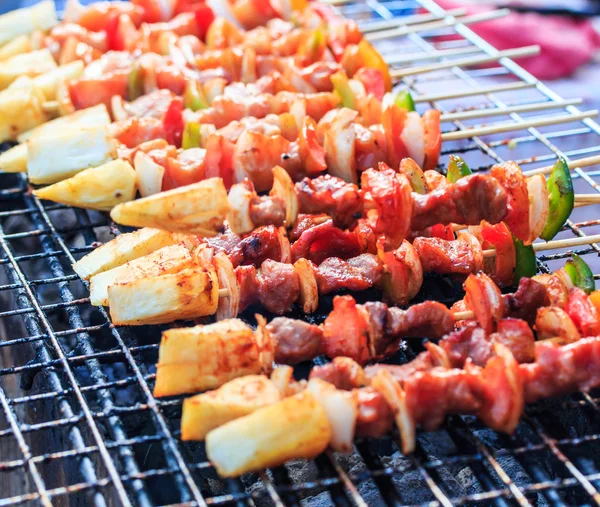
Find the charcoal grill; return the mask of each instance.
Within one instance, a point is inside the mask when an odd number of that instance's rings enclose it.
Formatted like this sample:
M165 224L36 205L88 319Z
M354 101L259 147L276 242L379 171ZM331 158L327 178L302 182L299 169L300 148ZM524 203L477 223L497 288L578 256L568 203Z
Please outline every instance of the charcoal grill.
M19 175L0 175L0 505L143 505L376 505L600 505L600 413L598 393L582 394L529 406L515 436L510 438L486 429L474 417L453 417L437 432L419 434L416 454L406 457L400 453L395 435L379 440L359 440L351 457L328 452L313 461L297 460L279 468L233 480L220 480L206 459L202 444L182 443L178 438L182 398L154 399L152 392L161 327L119 328L112 325L105 310L90 306L87 288L72 271L72 262L119 232L104 215L39 201L30 194L27 179ZM458 67L407 78L403 81L417 97L429 96L427 102L445 112L463 108L502 108L507 105L558 102L562 99L512 61L503 58L495 66L477 69ZM600 152L600 126L588 120L516 132L508 140L505 135L444 144L442 163L450 153L464 152L469 165L483 171L496 162L512 158L528 169L552 163L560 153L574 160ZM462 53L497 55L497 51L462 24L452 28L411 35L379 46L384 54L418 54L423 63L440 60ZM431 0L369 0L337 5L342 14L363 22L402 15L420 6L437 15L445 12ZM577 208L560 237L583 236L599 232L598 207ZM449 301L461 296L447 279L428 280L426 296ZM573 173L577 192L597 192L600 172L593 168ZM529 115L515 113L444 125L457 129L490 121L521 121ZM554 270L570 252L560 251L538 256L540 271ZM471 90L471 96L457 101L436 99L442 82L444 91ZM600 273L598 244L577 250ZM408 361L419 352L419 344L409 344L393 360ZM503 80L496 93L482 94L492 76ZM570 105L561 111L574 115L578 110ZM520 82L518 93L505 91ZM439 38L452 33L456 38Z

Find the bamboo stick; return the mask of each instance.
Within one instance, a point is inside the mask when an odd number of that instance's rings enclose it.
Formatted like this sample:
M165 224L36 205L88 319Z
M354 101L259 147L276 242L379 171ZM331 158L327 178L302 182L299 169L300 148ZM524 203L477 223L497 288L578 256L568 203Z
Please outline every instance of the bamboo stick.
M538 127L547 126L578 121L588 118L592 118L598 116L598 110L592 110L574 114L568 114L530 119L519 122L502 123L486 126L470 128L451 132L442 133L442 141L458 140L481 136L521 130Z
M438 50L434 52L416 52L404 54L392 55L384 55L384 59L388 65L395 64L402 64L425 60L433 60L444 57L453 56L460 56L477 53L481 53L481 49L475 46L465 46L467 47L462 47Z
M550 101L538 103L517 105L498 108L490 108L442 114L441 121L458 121L504 115L516 113L540 111L552 109L565 108L565 107L579 105L583 102L582 99L569 99L571 100L554 101Z
M568 164L571 171L578 168L582 168L598 164L600 164L600 155L591 156L583 158L576 160L570 160ZM539 174L550 174L554 166L552 165L534 169L524 172L523 174L528 177Z
M510 13L510 9L498 9L460 17L448 17L437 21L433 21L429 23L421 23L416 25L402 26L393 29L380 31L375 33L367 33L364 38L371 42L386 39L402 36L414 33L438 29L440 28L451 27L460 24L465 25L495 19L506 16Z
M470 66L496 62L503 58L518 58L532 56L539 54L541 46L535 45L513 49L500 51L495 55L487 55L461 58L439 62L434 64L412 67L401 69L390 69L390 75L394 78L400 78L412 75L426 73L458 66Z
M371 33L392 28L396 28L400 26L407 26L431 22L453 16L458 17L466 15L467 11L463 8L459 8L455 9L449 10L442 14L437 14L427 13L389 19L367 22L369 23L359 24L359 28L363 34Z
M450 92L435 94L426 94L412 97L415 103L430 102L434 102L446 100L498 93L510 91L516 91L535 87L535 83L517 82L475 89L463 90L455 92Z

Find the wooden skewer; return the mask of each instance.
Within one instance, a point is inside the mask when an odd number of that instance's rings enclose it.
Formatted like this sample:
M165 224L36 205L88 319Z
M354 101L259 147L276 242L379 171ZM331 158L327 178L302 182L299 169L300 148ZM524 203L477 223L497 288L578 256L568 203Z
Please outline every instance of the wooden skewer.
M574 170L578 168L588 167L593 165L600 164L600 155L592 156L570 161L568 163L570 170ZM530 170L523 173L527 177L539 174L550 174L554 166L551 165L543 167Z
M457 66L471 66L495 62L503 58L518 58L532 56L539 54L540 50L540 46L534 45L510 50L498 51L496 55L488 55L478 56L448 60L428 65L412 67L400 69L390 69L390 75L394 78L399 78L417 74L422 74L439 70L450 68Z
M368 41L374 41L402 36L418 32L433 30L441 28L450 27L460 24L470 24L495 19L506 16L510 13L510 9L498 9L460 17L447 17L437 21L433 21L429 23L421 23L416 25L404 26L388 30L384 30L379 32L366 34L365 37Z
M449 10L443 14L436 14L428 13L382 20L368 22L363 24L359 23L359 27L362 33L366 34L388 29L430 22L453 16L456 17L466 15L467 11L463 8L458 8L456 9Z
M535 252L574 247L578 246L594 244L595 243L600 242L600 234L585 236L551 241L531 244ZM495 249L483 250L483 257L488 258L495 257L496 253Z
M550 101L538 103L510 106L499 108L489 108L443 114L440 121L457 121L504 115L515 113L541 111L551 109L566 108L564 107L579 105L582 103L582 99L572 99L560 101Z
M514 91L536 87L535 83L515 82L516 83L511 83L493 86L474 89L463 90L455 92L441 93L437 94L419 95L413 97L414 103L432 102L436 102L444 100L450 100L460 98L498 93L509 91Z
M393 64L400 64L409 63L422 60L433 60L444 57L453 56L461 56L476 53L480 53L481 49L475 46L467 46L465 47L453 48L442 50L438 50L434 52L417 52L404 54L390 55L384 55L384 59L388 65Z
M481 136L539 127L572 122L595 117L599 114L597 109L580 113L560 115L534 119L526 120L519 122L501 123L493 125L464 129L451 132L442 133L442 141L458 140Z

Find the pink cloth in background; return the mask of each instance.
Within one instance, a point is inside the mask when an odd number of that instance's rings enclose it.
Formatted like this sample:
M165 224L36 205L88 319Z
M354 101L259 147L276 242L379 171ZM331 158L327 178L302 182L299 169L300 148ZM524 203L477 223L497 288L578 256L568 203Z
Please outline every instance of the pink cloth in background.
M600 47L600 36L589 20L577 20L569 17L540 15L536 13L514 13L502 18L473 24L469 28L499 50L537 44L541 46L541 54L535 57L519 58L517 62L539 79L554 79L570 75L581 65L589 61ZM453 0L437 0L438 4L447 9L466 7L470 14L490 10L491 6L467 4Z

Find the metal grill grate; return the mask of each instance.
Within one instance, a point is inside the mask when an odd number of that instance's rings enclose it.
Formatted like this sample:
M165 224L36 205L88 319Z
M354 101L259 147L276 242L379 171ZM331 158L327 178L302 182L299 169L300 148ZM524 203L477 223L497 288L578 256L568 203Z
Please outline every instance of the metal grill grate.
M161 327L115 328L104 310L90 306L86 286L73 274L71 263L117 232L104 215L41 202L30 194L25 177L2 174L0 184L0 506L24 504L40 505L332 505L579 505L600 504L600 398L590 393L530 406L514 438L488 431L474 417L454 417L438 432L419 434L417 453L407 458L400 453L394 438L358 441L351 457L327 453L311 462L296 461L279 468L233 480L220 480L206 459L202 444L184 444L177 439L182 398L157 400L151 395ZM483 170L499 160L515 159L527 169L549 164L561 153L574 160L600 152L600 127L590 119L572 123L515 132L510 140L500 135L444 144L442 163L448 154L463 151L470 166ZM559 97L513 62L506 59L485 70L456 67L403 79L416 96L438 93L441 81L445 90L473 90L473 95L460 101L436 100L428 103L446 112L461 108L501 108L507 105L560 101ZM465 26L415 34L379 45L385 54L420 54L424 63L467 54L498 53ZM413 11L418 2L397 0L368 0L339 6L341 13L358 20L386 19ZM577 208L561 237L598 233L597 207ZM577 170L574 176L577 192L597 192L598 170ZM451 129L489 121L520 121L540 111L453 122ZM525 82L518 92L479 93L493 75L507 84ZM561 251L538 256L540 270L554 269L569 252ZM577 250L599 274L598 244ZM438 15L444 12L432 0L418 0L425 9ZM407 348L397 355L398 362L412 359L419 350ZM562 112L577 113L577 108L568 105ZM452 41L439 35L458 34Z

